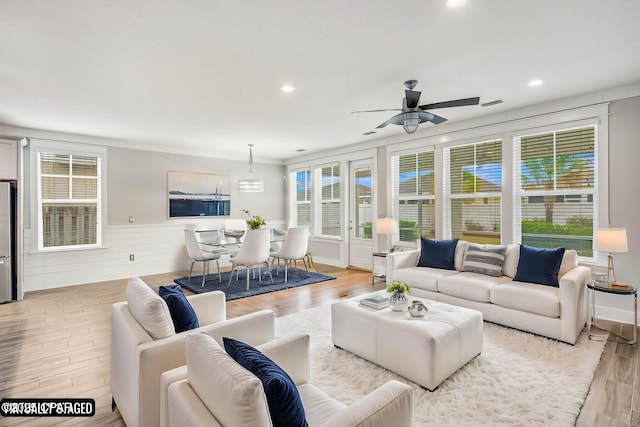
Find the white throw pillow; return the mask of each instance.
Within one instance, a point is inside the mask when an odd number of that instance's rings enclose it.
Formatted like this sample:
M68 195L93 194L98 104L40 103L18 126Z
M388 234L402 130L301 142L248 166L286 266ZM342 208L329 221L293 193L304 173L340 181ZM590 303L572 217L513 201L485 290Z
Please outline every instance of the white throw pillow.
M175 335L175 328L166 302L154 291L138 277L130 279L126 289L126 294L129 310L132 315L138 322L151 336L155 340Z
M507 250L506 250L504 263L502 269L503 275L510 277L512 279L515 277L517 270L519 260L520 250L520 245L516 244L507 245Z
M578 266L578 255L576 250L566 250L563 257L559 271L558 275L558 279L562 278L567 272L574 268Z
M210 335L203 333L190 333L185 338L185 345L188 382L203 403L220 423L225 426L270 426L271 422L267 401L261 381L254 375L231 358Z

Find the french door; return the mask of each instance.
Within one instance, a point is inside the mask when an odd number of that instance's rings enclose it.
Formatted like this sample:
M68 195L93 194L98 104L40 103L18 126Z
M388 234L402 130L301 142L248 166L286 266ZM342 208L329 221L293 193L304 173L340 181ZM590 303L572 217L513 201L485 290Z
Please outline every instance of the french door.
M373 235L373 227L376 216L374 179L373 174L373 159L350 161L350 200L348 225L349 237L349 266L367 269L372 269Z

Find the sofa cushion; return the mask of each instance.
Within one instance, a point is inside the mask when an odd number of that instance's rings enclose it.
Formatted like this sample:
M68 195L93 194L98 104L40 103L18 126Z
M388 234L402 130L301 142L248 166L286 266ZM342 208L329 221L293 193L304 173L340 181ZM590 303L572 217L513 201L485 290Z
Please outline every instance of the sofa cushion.
M457 297L479 302L490 302L491 297L490 292L493 287L498 286L502 283L510 282L511 280L505 276L496 277L481 275L474 273L461 272L453 275L441 277L438 281L438 291L444 294Z
M285 371L265 355L253 347L243 342L225 337L223 339L225 350L233 359L260 379L267 399L269 410L274 427L304 427L308 426L303 405L295 383Z
M497 305L517 310L554 318L560 317L560 311L559 288L548 286L540 286L535 284L516 282L509 282L495 287L491 289L491 302Z
M271 423L266 399L261 381L254 375L234 361L211 336L205 333L191 333L185 336L185 347L188 382L210 412L214 415L221 425L230 426L270 425Z
M466 250L462 270L464 272L470 272L482 274L490 276L499 277L502 275L502 267L504 262L506 247L486 248L470 245Z
M393 280L403 282L408 284L412 287L437 292L438 288L437 284L439 279L444 276L453 275L458 272L454 270L447 270L425 267L407 267L394 270L393 275Z
M197 316L194 310L184 294L180 285L172 285L168 286L159 286L159 294L165 301L169 309L176 333L198 328L199 324Z
M430 267L451 270L455 270L455 263L454 263L456 248L458 243L458 239L444 240L435 240L423 237L421 240L421 250L418 262L418 267Z
M126 295L129 311L136 320L148 333L155 340L175 335L175 331L170 312L166 303L159 295L140 279L136 277L129 280L126 290Z
M558 279L558 275L561 263L565 252L565 248L548 249L531 247L525 245L521 245L517 271L513 281L525 282L551 286L559 286Z
M339 401L332 398L318 388L311 384L307 383L298 386L298 390L305 409L306 418L311 426L321 425L348 406Z

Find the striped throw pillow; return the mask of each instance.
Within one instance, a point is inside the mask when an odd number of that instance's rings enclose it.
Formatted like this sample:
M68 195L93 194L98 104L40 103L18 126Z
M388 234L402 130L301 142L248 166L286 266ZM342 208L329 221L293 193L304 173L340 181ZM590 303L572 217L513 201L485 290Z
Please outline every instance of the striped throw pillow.
M462 272L470 272L497 277L502 276L502 268L505 258L506 247L490 248L483 248L475 246L468 246L463 263Z

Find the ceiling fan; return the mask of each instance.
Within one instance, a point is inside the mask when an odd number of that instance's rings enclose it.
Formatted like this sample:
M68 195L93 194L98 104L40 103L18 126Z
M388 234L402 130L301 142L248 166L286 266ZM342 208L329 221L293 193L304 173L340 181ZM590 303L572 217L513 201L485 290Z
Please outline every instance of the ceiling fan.
M355 113L393 111L402 111L393 117L376 127L376 129L383 128L389 124L402 125L407 134L411 134L416 131L420 123L431 122L437 125L446 121L448 119L426 111L441 108L455 107L473 105L479 105L479 97L466 98L422 105L418 105L421 93L422 92L413 90L419 81L415 80L408 80L404 82L406 89L402 109L389 109L356 111L351 113Z

